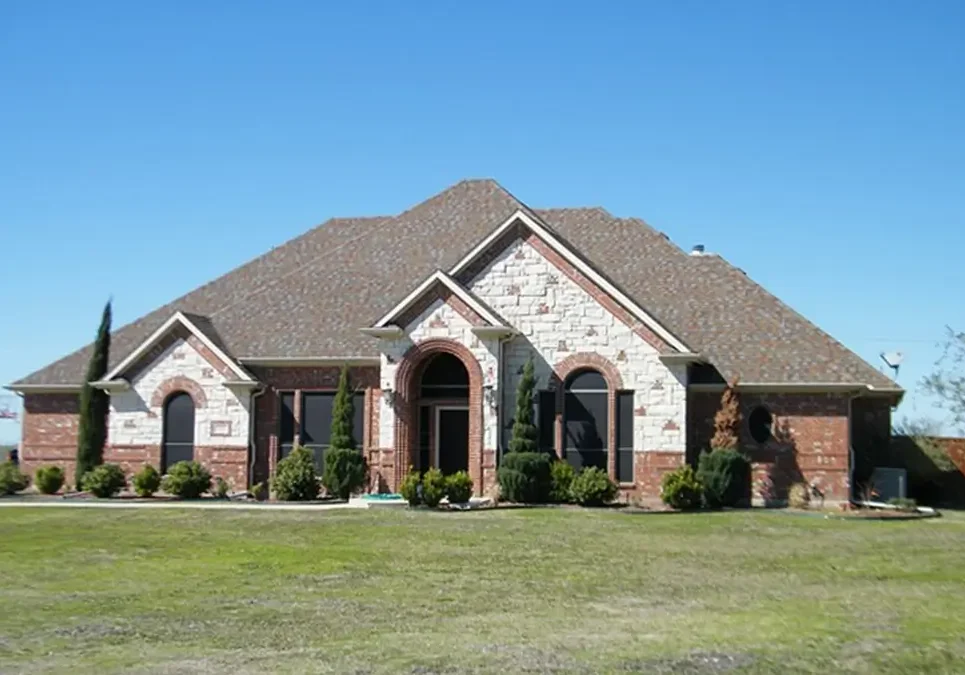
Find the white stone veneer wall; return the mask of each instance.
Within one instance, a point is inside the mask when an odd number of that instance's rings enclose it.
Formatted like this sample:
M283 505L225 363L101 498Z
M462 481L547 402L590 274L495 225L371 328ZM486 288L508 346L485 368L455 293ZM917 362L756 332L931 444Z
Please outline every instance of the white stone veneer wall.
M686 365L669 367L659 360L658 352L525 241L516 240L469 284L469 289L521 333L505 345L503 375L506 381L500 384L502 394L504 439L514 410L518 373L528 356L533 352L539 389L547 388L552 367L574 352L594 352L612 362L621 373L624 389L635 391L634 448L636 452L652 450L686 452Z
M206 397L206 406L195 410L195 446L246 447L248 440L249 416L247 391L239 395L222 384L226 379L184 340L178 340L133 379L131 390L111 395L108 434L108 443L114 445L160 445L162 441L162 408L150 406L154 393L165 380L179 376L192 380L202 388Z
M404 337L391 340L383 340L381 346L381 389L386 390L395 390L397 369L405 353L415 344L431 338L449 338L468 347L479 363L483 376L483 384L498 387L498 341L481 339L471 332L472 324L447 303L437 300L404 328ZM391 448L395 446L395 413L392 405L383 398L380 404L380 447ZM483 413L483 449L495 449L498 427L495 412L484 402Z

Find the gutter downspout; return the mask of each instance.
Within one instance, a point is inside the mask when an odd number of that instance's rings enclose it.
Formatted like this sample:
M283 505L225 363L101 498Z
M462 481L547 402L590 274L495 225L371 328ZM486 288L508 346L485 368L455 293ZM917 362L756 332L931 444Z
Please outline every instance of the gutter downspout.
M248 443L248 490L254 486L254 474L255 460L257 449L255 435L256 407L256 399L265 393L267 388L264 384L260 384L257 388L251 390L249 400L249 420Z
M848 436L849 458L848 476L849 484L849 490L848 494L849 502L855 500L854 470L855 462L855 453L853 439L853 401L862 396L860 391L849 396L848 401Z

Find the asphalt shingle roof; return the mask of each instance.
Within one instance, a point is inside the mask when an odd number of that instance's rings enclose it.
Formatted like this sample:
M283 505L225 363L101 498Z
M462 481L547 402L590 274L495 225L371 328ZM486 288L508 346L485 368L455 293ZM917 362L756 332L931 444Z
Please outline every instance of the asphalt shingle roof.
M714 256L691 257L639 219L620 219L599 208L530 210L493 180L463 181L396 217L334 218L114 332L111 352L112 368L178 310L184 312L234 358L376 356L376 340L362 335L358 328L373 324L435 270L448 270L519 208L534 214L587 261L695 351L702 352L727 379L771 383L860 383L893 388L894 383L721 258ZM90 351L90 344L14 384L80 384Z

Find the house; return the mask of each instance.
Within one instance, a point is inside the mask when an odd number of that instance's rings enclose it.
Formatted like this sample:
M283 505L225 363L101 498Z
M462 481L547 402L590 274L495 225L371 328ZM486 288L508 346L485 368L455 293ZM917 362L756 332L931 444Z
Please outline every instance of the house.
M801 479L819 484L830 500L848 498L852 446L890 433L890 411L902 396L901 388L715 254L682 250L638 218L617 218L601 208L532 209L490 179L460 183L396 216L334 219L117 330L112 339L110 373L93 385L111 394L107 459L133 471L147 462L163 468L193 457L238 487L265 481L296 442L324 457L338 371L348 365L355 392L355 434L369 462L374 488L395 490L408 469L468 470L479 493L493 490L499 458L510 436L517 383L526 359L534 358L539 391L537 417L542 448L580 466L601 466L631 495L656 497L663 473L694 459L707 447L724 382L736 382L743 414L742 445L753 459L757 481L782 486ZM25 398L21 459L28 470L51 462L71 467L75 451L79 389L91 350L88 346L8 386Z

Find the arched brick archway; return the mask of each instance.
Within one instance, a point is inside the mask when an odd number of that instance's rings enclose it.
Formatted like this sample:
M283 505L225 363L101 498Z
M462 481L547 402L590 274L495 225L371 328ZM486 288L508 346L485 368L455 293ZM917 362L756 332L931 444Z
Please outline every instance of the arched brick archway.
M206 396L202 387L198 383L191 379L183 376L174 376L163 381L152 394L151 403L151 408L160 408L168 397L172 394L178 391L184 391L190 395L197 410L206 407Z
M623 388L622 376L614 364L604 357L596 353L578 352L563 359L554 367L550 385L556 392L555 441L555 452L560 459L564 458L564 436L563 419L565 390L563 385L571 375L582 370L593 370L599 372L607 383L607 412L609 422L607 426L607 455L608 473L612 480L617 480L617 392Z
M395 453L397 460L394 489L398 489L401 478L416 461L415 453L418 447L418 425L419 387L425 369L432 357L441 354L449 354L459 358L469 375L469 470L476 494L481 494L483 487L483 373L477 359L466 346L453 340L441 338L431 338L413 345L404 355L397 370L394 406L396 419L395 428Z

